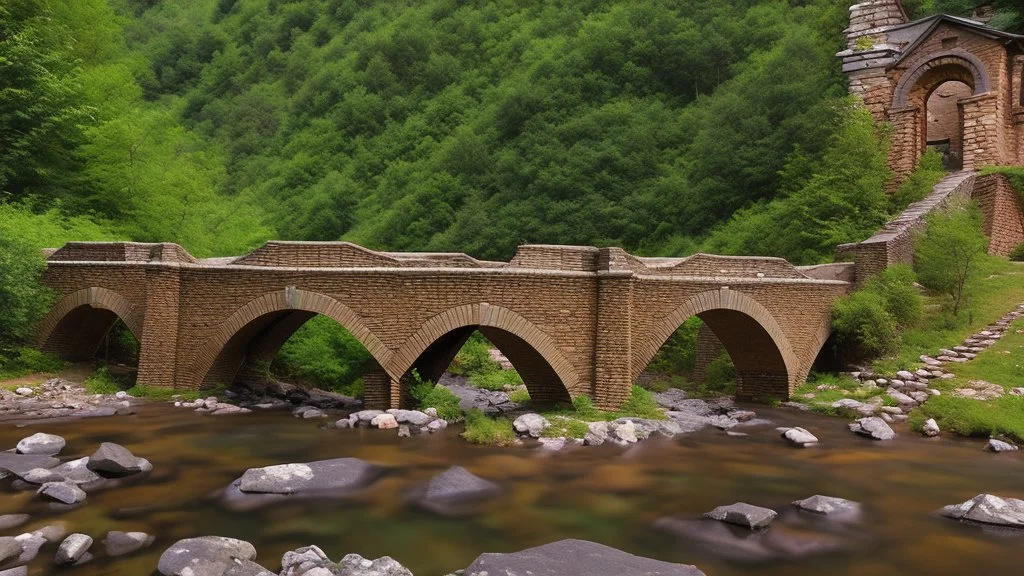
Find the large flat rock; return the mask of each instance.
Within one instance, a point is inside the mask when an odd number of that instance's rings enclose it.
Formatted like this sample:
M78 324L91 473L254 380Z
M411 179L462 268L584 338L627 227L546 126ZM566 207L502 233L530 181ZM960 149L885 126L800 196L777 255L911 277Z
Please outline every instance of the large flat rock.
M260 468L252 468L246 471L237 483L238 490L247 494L295 494L355 490L369 485L379 473L379 468L365 461L355 458L340 458L304 463L297 463L277 465Z
M465 571L465 576L481 576L485 571L488 575L515 576L563 576L572 575L605 576L640 575L649 576L702 576L703 572L691 565L677 564L636 556L607 546L583 540L567 539L513 553L485 553L478 557Z
M24 476L31 470L38 468L49 469L56 466L61 462L57 459L47 455L27 454L19 454L12 452L0 452L0 471L5 471L20 477Z
M989 494L981 494L961 504L947 506L940 510L939 514L953 519L991 525L1016 528L1024 528L1024 500L1009 498L1003 498Z
M235 539L216 536L202 536L178 541L164 552L159 559L158 568L160 574L164 576L221 576L236 566L235 559L252 562L256 557L256 550L250 543Z

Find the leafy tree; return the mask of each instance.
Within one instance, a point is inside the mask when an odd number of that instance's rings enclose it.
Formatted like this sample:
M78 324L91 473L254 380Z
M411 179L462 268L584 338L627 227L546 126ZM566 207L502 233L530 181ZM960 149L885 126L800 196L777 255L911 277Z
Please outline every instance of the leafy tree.
M972 285L978 278L980 261L985 255L988 242L981 229L982 217L980 210L975 206L953 205L948 210L932 213L923 231L915 240L914 267L922 285L935 292L949 297L952 314L957 317L968 303Z
M899 343L897 322L888 311L885 298L881 295L869 290L859 290L844 298L839 299L834 303L832 313L832 325L838 345L852 351L852 358L861 359L876 358L895 349Z

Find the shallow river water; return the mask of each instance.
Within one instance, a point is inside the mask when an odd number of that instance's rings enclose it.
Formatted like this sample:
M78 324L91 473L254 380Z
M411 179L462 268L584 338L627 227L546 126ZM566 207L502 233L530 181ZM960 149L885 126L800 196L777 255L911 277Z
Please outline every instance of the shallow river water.
M437 435L399 439L393 431L320 429L316 423L281 413L210 417L163 405L146 405L130 416L0 427L0 448L13 447L19 438L38 431L60 434L69 442L60 458L90 455L101 441L119 442L154 464L154 473L140 482L90 495L83 507L57 512L32 492L13 491L9 480L1 481L0 514L28 512L33 522L2 535L12 535L61 520L98 541L107 530L143 530L159 537L148 551L117 559L102 558L69 570L52 568L54 546L47 547L34 564L32 574L153 575L160 553L179 538L210 534L235 537L254 543L263 565L278 571L282 552L315 543L335 559L353 551L369 558L391 555L420 576L441 575L468 565L479 553L513 551L566 538L583 538L661 560L691 563L713 576L762 575L1020 574L1024 535L989 532L934 516L934 510L985 492L1024 498L1024 459L1019 454L988 454L978 441L921 438L900 427L898 439L880 444L848 433L845 420L756 407L760 415L779 425L804 425L822 440L817 449L789 449L771 426L744 428L749 436L735 437L711 430L674 439L651 440L629 449L604 446L552 454L530 449L477 447L460 440L457 426ZM845 550L781 560L759 561L735 557L735 546L717 547L659 531L651 525L664 515L693 520L715 506L741 501L785 511L791 501L815 494L839 496L865 503L865 522L840 536ZM235 512L210 497L252 466L356 456L385 465L389 470L363 494L343 500L294 500L253 511ZM468 517L440 518L406 505L404 495L412 487L455 463L503 485L506 494Z

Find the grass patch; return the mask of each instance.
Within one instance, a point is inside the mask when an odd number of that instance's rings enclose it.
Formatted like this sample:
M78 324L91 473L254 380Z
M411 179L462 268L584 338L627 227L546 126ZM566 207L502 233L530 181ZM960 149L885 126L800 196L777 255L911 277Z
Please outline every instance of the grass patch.
M893 374L899 370L914 370L920 365L920 355L934 355L942 348L949 348L960 343L963 339L1000 317L1024 300L1024 263L1011 262L995 257L985 257L978 263L982 271L981 278L973 285L969 310L958 319L951 317L941 305L946 297L929 295L925 296L924 315L917 326L902 333L899 351L874 362L873 369L880 374Z
M850 377L833 374L811 373L806 382L795 390L793 397L795 401L806 403L812 411L828 415L839 416L852 416L853 413L845 409L832 407L832 404L839 400L846 399L852 399L863 402L882 395L884 404L888 397L883 395L884 391L881 387L867 387ZM809 399L802 397L806 394L814 394L814 398Z
M501 446L513 445L517 439L511 420L503 417L495 418L490 418L478 409L471 409L465 413L465 429L462 434L463 438L472 443Z
M527 404L531 400L528 389L524 386L521 386L508 393L510 401L519 404Z
M83 385L87 393L92 394L113 394L128 388L124 383L110 374L109 369L105 366L101 366L86 378Z
M548 420L551 425L542 432L542 436L552 438L560 438L558 437L583 439L589 430L589 426L587 422L573 418L564 416L551 416Z
M215 387L196 390L184 390L172 388L151 386L141 383L137 383L126 390L131 396L155 400L166 401L172 400L191 401L201 398L205 398L212 396L220 397L227 388L223 385L219 385Z
M1009 326L1003 337L992 346L980 353L970 362L950 365L949 369L956 374L957 378L940 382L944 388L950 389L964 385L971 380L983 380L1009 388L1015 386L1024 386L1024 320L1019 320Z
M0 351L0 380L15 378L34 373L56 373L66 368L66 363L57 356L43 352L37 349L28 347L17 347L12 349Z
M484 389L494 391L502 391L507 387L522 386L523 382L518 373L514 370L509 370L499 369L496 371L490 371L479 373L475 373L470 376L468 382L472 385Z
M435 385L429 381L423 381L419 379L418 374L414 373L415 382L410 387L410 394L417 402L421 411L432 407L436 410L439 417L449 422L457 421L463 417L463 413L459 405L461 399L445 387Z
M978 437L1001 436L1010 438L1018 442L1024 442L1024 397L1007 395L993 400L986 401L942 395L932 398L922 406L912 412L910 416L910 423L915 430L919 430L927 419L934 418L942 430L970 437Z

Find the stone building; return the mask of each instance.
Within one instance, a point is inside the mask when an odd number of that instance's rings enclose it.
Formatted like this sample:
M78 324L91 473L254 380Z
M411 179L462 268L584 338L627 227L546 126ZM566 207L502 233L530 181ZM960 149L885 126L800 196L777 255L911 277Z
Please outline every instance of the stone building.
M867 0L850 7L850 24L846 31L847 49L837 54L842 60L843 71L848 75L850 92L861 96L877 122L890 122L893 128L889 163L898 184L911 172L929 145L936 146L943 152L948 168L974 170L986 165L1024 165L1024 36L999 31L979 21L947 15L937 15L910 22L899 0Z

